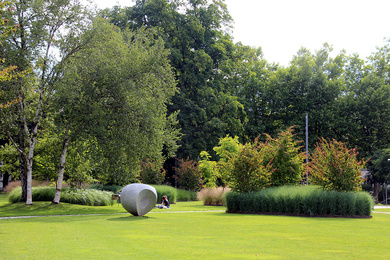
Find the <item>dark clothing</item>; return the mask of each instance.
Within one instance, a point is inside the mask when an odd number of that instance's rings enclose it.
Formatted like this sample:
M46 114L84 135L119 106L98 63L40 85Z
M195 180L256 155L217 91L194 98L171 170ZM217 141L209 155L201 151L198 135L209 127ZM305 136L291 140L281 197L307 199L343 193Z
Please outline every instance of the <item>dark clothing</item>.
M169 205L170 205L168 200L167 199L163 199L163 200L162 204L167 207L169 207Z

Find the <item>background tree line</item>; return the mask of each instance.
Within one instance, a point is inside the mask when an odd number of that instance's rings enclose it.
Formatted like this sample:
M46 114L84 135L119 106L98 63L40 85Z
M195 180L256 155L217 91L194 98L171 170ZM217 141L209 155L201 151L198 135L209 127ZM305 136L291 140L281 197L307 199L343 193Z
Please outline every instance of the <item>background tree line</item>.
M65 169L65 179L88 180L95 179L108 184L123 184L136 178L140 163L147 158L158 161L162 158L178 157L199 160L201 151L209 151L211 157L219 157L212 150L225 135L238 136L242 142L251 141L265 133L272 136L294 125L298 138L304 140L305 113L309 113L309 148L314 151L314 144L322 137L342 141L352 148L356 146L360 157L370 158L378 151L389 147L390 129L389 43L378 49L370 57L363 59L356 54L348 55L344 52L332 56L332 47L326 44L314 53L304 48L300 49L287 67L269 63L263 58L261 49L234 43L231 33L233 22L223 0L137 0L134 6L122 8L118 6L91 14L77 1L36 0L32 1L14 1L14 10L3 13L4 17L20 29L2 41L1 53L5 66L16 66L18 71L27 74L2 84L1 104L20 98L18 103L6 109L1 109L2 138L5 142L1 151L4 168L15 172L17 167L21 179L28 175L43 179L56 180L61 169ZM68 146L67 166L59 160ZM372 174L374 182L384 182L384 177L377 178Z

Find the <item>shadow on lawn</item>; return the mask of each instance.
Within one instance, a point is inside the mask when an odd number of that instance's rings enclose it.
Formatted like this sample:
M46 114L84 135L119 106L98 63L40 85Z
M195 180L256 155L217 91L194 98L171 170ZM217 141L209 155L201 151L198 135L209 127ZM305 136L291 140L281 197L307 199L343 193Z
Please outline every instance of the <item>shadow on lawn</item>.
M109 221L117 221L115 222L122 221L122 222L125 221L127 222L132 221L139 221L151 219L156 219L155 217L143 216L139 216L127 215L122 217L110 218L106 220Z

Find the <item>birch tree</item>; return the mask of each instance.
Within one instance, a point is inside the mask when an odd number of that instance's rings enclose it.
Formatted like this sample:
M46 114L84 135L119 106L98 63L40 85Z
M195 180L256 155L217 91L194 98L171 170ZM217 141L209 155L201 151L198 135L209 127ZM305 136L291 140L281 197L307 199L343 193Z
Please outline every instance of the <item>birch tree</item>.
M4 130L20 154L21 167L26 168L26 205L32 205L32 190L31 186L34 151L38 136L39 127L43 116L47 113L52 101L54 84L62 74L62 64L82 47L73 39L88 25L87 19L88 15L78 0L19 0L14 2L14 11L10 17L10 22L18 26L17 32L13 36L6 39L3 51L7 55L6 60L16 65L19 71L29 70L30 74L14 83L10 89L18 101L17 108L12 115L8 115ZM12 134L12 129L17 129L17 138Z

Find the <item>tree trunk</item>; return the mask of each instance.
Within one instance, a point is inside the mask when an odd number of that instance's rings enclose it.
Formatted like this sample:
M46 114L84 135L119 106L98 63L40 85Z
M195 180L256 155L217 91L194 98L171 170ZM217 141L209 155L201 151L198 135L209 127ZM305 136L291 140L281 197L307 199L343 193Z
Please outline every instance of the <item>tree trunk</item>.
M30 141L29 150L27 161L27 196L26 205L32 205L32 176L33 158L34 151L35 147L36 137L35 135Z
M57 204L61 203L60 202L60 200L62 185L64 174L65 167L66 163L66 156L67 150L70 140L69 136L68 138L69 129L67 129L63 139L63 143L62 148L60 160L60 166L59 170L57 183L56 188L56 193L52 203Z
M27 201L27 179L26 170L27 168L25 155L23 153L19 152L19 172L20 176L22 193L21 199L22 203ZM22 121L21 123L22 125L20 126L18 140L18 144L19 148L21 151L25 151L25 143L23 129L24 127Z
M374 183L374 187L373 196L376 204L377 203L378 203L379 185L379 183L375 181Z

